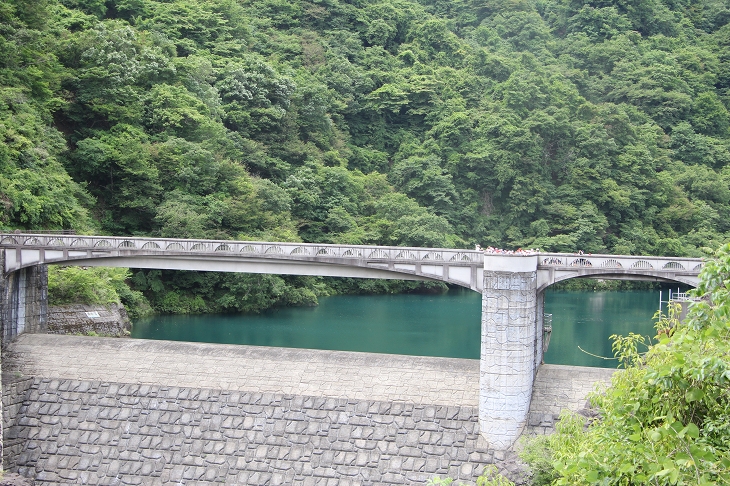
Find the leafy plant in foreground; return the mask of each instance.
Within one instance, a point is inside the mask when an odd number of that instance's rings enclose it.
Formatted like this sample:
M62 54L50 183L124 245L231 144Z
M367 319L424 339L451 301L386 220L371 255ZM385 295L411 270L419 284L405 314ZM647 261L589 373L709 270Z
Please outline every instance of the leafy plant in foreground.
M498 472L498 470L496 466L490 464L484 467L483 473L477 478L476 483L477 486L514 486L514 483ZM446 478L434 477L427 481L426 486L447 486L453 483L453 478Z
M584 418L565 413L554 436L536 439L526 445L523 457L532 467L536 484L587 484L616 485L649 484L655 485L684 484L702 485L730 483L730 284L730 245L723 245L705 265L700 276L700 283L693 294L702 299L693 304L686 320L679 322L675 308L671 308L668 316L659 316L657 342L643 355L637 351L638 340L630 337L614 339L614 350L626 369L615 374L610 389L592 396L592 404L600 409L600 418L583 430Z

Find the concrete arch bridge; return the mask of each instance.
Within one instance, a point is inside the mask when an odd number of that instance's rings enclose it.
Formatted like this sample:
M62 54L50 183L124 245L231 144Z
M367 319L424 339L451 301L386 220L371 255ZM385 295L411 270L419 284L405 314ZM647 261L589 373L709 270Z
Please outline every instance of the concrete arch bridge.
M696 286L702 263L700 259L641 256L585 255L552 253L512 254L453 249L213 240L11 233L0 235L0 261L3 270L1 310L3 342L23 332L44 332L47 312L47 265L52 264L325 276L442 281L482 292L482 320L480 374L480 428L489 444L496 449L509 448L525 426L535 374L542 361L544 289L557 282L573 278L593 278L674 282Z

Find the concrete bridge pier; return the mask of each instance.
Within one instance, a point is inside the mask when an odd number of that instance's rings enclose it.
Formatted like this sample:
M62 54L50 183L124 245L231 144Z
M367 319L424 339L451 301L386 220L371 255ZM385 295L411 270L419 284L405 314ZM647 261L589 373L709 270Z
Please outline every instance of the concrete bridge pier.
M480 430L489 445L498 450L508 449L520 435L526 423L535 375L542 358L542 310L544 299L537 293L537 255L500 255L494 258L485 257L484 284L482 304L482 320L479 413Z
M3 344L10 342L14 337L22 333L41 333L46 331L47 325L48 283L47 265L35 265L12 272L3 272L3 277L0 281L0 319L2 323L2 330L1 335ZM5 269L5 252L3 249L0 253L0 263Z
M3 347L21 333L44 333L47 328L48 281L47 265L36 265L24 268L11 272L5 272L5 262L6 254L5 250L0 250L0 265L2 269L2 277L0 281L0 337ZM0 421L0 457L2 457L4 442L2 421ZM0 404L0 416L3 416L2 402ZM0 461L0 473L4 470ZM2 391L0 386L0 396Z

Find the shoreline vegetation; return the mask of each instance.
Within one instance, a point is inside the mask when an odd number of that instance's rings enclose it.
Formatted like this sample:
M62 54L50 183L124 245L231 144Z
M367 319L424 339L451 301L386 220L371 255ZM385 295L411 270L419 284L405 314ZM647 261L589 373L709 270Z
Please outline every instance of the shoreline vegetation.
M155 314L191 314L243 312L257 313L276 306L316 306L318 297L345 294L376 295L402 293L417 293L428 294L449 292L449 287L441 282L390 281L343 278L304 278L308 280L316 280L312 285L317 292L288 293L286 283L277 292L278 299L264 300L251 299L229 305L234 299L231 295L223 294L205 301L196 293L182 286L172 290L167 289L160 280L146 281L142 285L133 279L130 269L122 268L59 266L49 265L49 305L85 304L90 305L115 303L124 305L132 320ZM205 278L210 276L215 283L217 274L204 272L179 272L189 274L193 284L205 285ZM287 277L244 274L245 280L256 280L261 285L276 279L287 282ZM140 287L148 290L146 294L136 289ZM208 284L212 293L215 285ZM296 280L302 277L291 277Z

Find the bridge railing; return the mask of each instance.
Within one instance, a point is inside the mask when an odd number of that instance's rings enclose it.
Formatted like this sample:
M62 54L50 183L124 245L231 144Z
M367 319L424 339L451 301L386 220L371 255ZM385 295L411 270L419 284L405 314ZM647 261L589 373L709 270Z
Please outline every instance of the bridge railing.
M605 269L638 270L649 270L698 273L704 264L701 259L693 258L638 256L574 254L562 253L539 253L538 265L542 267L597 268Z
M483 252L474 250L364 245L351 245L246 241L126 237L73 235L41 234L0 234L0 247L80 250L98 252L107 252L112 250L126 252L142 251L156 253L176 254L197 253L211 254L291 258L344 258L387 261L402 260L426 262L483 264Z

